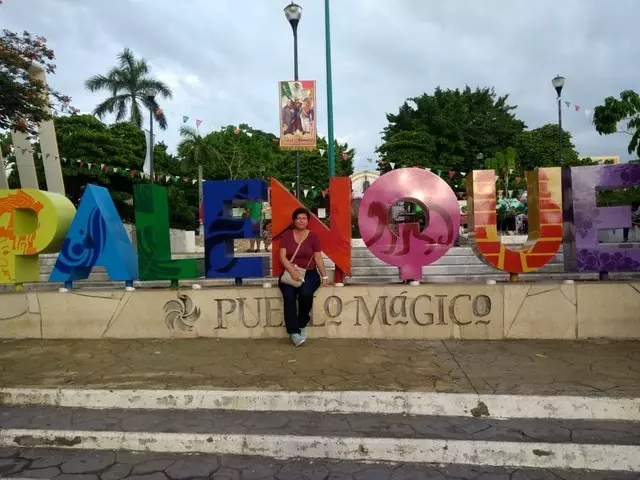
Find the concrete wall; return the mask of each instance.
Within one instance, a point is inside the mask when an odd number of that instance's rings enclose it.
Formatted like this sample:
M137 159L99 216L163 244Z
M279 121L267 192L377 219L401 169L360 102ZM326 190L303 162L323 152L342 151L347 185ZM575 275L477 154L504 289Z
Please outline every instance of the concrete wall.
M196 250L195 232L175 229L170 229L170 235L171 249L172 253L196 253L197 249ZM125 229L135 246L136 245L135 232L135 226L131 224L124 224Z
M640 283L594 282L573 284L551 283L486 285L468 284L405 286L399 285L331 287L317 291L310 337L414 339L581 339L589 338L640 339ZM251 287L229 287L197 290L78 291L64 294L55 292L0 294L0 338L164 338L179 337L260 338L285 337L280 290Z

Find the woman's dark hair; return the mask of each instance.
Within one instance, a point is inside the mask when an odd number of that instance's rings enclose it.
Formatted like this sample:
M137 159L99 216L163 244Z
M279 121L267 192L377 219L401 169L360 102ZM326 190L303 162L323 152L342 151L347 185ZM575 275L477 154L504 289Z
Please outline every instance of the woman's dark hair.
M278 240L289 230L293 230L295 221L298 215L303 214L307 216L307 219L310 219L311 215L310 211L303 207L299 207L293 211L292 216L292 223L290 224L284 229L279 233L272 238L272 242Z
M298 207L300 208L295 209L292 214L292 221L295 221L298 216L302 214L306 215L307 219L309 220L311 215L308 209L307 209L303 207Z

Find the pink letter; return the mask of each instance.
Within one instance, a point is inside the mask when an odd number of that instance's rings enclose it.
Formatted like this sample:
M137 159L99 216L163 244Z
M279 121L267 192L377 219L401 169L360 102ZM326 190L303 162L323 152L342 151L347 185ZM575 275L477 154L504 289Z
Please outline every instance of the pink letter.
M460 220L460 212L455 194L444 180L431 172L417 168L408 168L391 171L374 182L366 192L361 202L358 213L358 221L362 239L373 254L385 262L400 268L400 273L403 280L422 279L422 266L429 265L445 254L453 244L459 232ZM398 225L398 236L388 228L390 208L399 201L411 201L419 205L424 210L426 218L426 227L422 232L418 223L402 223Z

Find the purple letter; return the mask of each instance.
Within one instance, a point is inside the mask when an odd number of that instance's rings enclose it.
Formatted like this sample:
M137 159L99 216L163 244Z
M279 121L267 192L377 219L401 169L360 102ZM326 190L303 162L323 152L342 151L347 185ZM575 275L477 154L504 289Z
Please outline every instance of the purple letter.
M563 186L565 219L564 238L564 261L566 270L582 272L613 272L640 271L640 248L599 248L599 230L631 227L631 206L597 207L597 190L623 189L640 184L640 164L621 164L619 165L608 165L575 167L564 173Z

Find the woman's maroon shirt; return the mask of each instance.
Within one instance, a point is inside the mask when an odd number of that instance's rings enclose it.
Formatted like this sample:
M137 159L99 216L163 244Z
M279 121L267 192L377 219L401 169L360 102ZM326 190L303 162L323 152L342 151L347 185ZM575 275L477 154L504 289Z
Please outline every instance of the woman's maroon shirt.
M315 232L309 231L308 235L302 243L292 263L304 269L311 270L316 269L316 264L313 258L314 253L322 251L319 237ZM290 261L298 245L295 239L293 230L287 230L282 236L280 240L280 249L286 249L286 258Z

